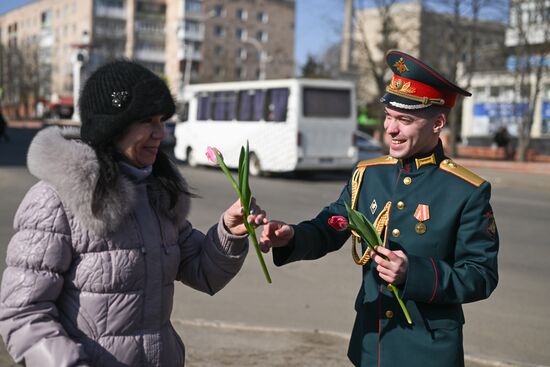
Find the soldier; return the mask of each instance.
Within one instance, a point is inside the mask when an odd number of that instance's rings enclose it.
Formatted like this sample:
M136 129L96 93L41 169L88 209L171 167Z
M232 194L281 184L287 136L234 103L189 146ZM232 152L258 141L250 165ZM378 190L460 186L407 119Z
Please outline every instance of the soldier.
M416 58L399 51L391 51L386 54L386 62L395 74L380 101L385 104L386 117L384 125L389 143L389 156L360 162L337 200L327 206L313 219L292 226L280 221L271 221L263 230L261 241L264 252L272 246L274 263L279 266L295 261L316 259L341 248L351 234L350 230L337 231L326 222L334 215L347 216L344 202L352 205L374 223L384 243L376 248L379 254L371 253L362 242L362 257L355 252L355 238L352 245L356 262L362 266L363 278L355 304L356 318L347 355L355 366L464 366L462 331L464 320L462 304L487 298L498 283L497 260L499 241L490 202L491 184L445 156L439 136L446 123L448 113L455 103L457 95L470 96L471 94L452 83L435 70ZM412 324L408 323L391 290L390 283L396 287L412 318Z

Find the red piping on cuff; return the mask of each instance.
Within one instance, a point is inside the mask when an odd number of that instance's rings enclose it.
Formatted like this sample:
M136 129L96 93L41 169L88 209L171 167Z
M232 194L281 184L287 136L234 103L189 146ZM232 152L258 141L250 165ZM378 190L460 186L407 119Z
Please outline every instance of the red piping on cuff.
M435 284L432 296L428 302L428 303L432 303L433 302L435 298L438 285L438 273L437 268L435 262L433 258L430 258L432 265L434 269L435 275Z

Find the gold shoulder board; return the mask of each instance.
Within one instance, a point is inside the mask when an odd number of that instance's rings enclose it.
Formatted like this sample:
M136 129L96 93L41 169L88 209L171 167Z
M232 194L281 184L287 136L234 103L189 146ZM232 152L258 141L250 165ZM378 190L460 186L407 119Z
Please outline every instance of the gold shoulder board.
M376 165L387 165L396 164L399 160L388 155L385 156L383 156L367 160L360 161L357 165L357 168L366 167Z
M440 167L441 169L454 175L468 182L477 187L478 187L485 182L485 179L479 176L462 166L456 163L449 159L446 159L441 162Z

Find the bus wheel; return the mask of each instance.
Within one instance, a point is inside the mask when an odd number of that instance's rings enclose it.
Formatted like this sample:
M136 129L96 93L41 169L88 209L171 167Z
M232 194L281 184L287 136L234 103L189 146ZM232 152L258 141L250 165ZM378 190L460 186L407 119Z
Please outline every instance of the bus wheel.
M249 160L249 171L250 175L255 176L259 176L263 174L261 167L260 161L254 153L250 153Z
M192 149L192 148L189 147L187 150L187 162L189 166L193 167L197 167L198 166L195 156L194 158L194 153Z

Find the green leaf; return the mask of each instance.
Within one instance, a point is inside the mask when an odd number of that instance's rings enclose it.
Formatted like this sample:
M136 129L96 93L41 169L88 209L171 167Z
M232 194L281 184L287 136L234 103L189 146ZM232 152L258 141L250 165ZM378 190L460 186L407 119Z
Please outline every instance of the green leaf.
M245 158L245 152L244 147L241 146L240 154L239 156L238 175L238 181L239 189L242 197L242 181L243 169L243 165Z
M374 247L373 243L369 241L368 235L370 234L368 227L361 218L358 214L358 212L353 209L349 206L346 201L345 206L348 213L348 219L350 224L356 228L359 234L365 241L369 247Z
M247 141L246 149L242 148L241 153L244 149L244 156L242 164L242 175L240 183L240 189L243 197L246 202L246 209L250 210L251 198L251 191L249 185L249 146Z

